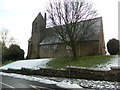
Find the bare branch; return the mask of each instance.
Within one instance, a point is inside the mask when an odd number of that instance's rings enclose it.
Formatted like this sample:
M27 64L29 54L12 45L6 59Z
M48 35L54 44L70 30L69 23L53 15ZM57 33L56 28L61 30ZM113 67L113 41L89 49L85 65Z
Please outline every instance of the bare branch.
M85 31L95 23L95 21L92 21L87 19L92 19L96 17L97 16L97 12L98 11L94 10L92 3L88 2L87 2L84 0L76 1L78 0L72 1L68 0L70 1L66 1L62 2L61 1L57 2L54 2L50 3L48 8L47 9L48 14L49 18L50 21L49 21L52 26L56 28L54 28L56 35L57 33L58 38L65 43L66 43L71 46L72 49L75 49L76 41L78 41L83 38L86 37L87 37L86 32L88 31ZM87 22L83 20L87 20L89 21L87 21ZM81 24L79 23L82 22Z
M6 28L2 28L4 29L0 32L0 40L2 43L2 45L9 46L11 44L15 43L15 39L11 36L9 34L8 30Z

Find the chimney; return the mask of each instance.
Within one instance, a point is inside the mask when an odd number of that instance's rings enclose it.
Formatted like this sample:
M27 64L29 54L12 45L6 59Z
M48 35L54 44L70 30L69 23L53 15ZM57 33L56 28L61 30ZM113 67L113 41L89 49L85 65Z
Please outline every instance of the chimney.
M45 12L44 16L45 28L46 26L46 14Z

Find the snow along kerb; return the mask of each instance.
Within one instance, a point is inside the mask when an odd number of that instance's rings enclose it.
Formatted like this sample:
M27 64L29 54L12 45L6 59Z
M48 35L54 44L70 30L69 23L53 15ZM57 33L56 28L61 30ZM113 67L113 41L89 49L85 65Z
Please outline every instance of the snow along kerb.
M97 70L85 68L79 67L70 66L69 68L68 66L66 70L59 70L48 68L41 68L37 70L34 70L23 68L19 70L17 69L12 69L2 70L2 72L13 73L28 75L39 75L44 76L59 77L64 77L68 78L81 79L93 80L97 80L112 81L120 81L120 68L118 67L111 67L111 70Z

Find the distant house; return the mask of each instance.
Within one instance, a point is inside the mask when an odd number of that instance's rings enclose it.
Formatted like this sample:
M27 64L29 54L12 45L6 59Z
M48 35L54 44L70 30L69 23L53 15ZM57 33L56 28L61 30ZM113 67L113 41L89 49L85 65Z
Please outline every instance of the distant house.
M54 30L53 29L51 29L55 27L50 28L46 28L46 14L44 18L41 14L40 12L37 17L35 19L32 24L32 33L31 37L28 42L28 53L27 58L46 58L61 57L69 55L67 53L68 46L67 46L57 38L56 34L54 34ZM91 27L93 28L88 28L86 31L86 35L88 36L83 39L79 40L79 43L75 46L77 47L77 51L76 51L78 56L82 56L95 55L104 55L105 53L105 46L104 35L103 31L102 18L100 17L96 18L90 20L96 20L96 21ZM80 21L79 23L81 23Z

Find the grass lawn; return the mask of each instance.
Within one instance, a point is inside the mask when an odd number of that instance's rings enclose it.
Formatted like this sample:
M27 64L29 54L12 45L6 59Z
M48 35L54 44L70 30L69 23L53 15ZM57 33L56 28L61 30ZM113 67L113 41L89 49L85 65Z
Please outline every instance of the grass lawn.
M60 58L56 58L47 63L47 65L55 69L64 68L65 70L66 66L72 65L70 66L88 67L93 67L97 65L98 64L103 64L107 62L112 58L114 57L110 55L99 55L97 56L85 56L79 57L74 60L73 60L70 58L66 57Z
M0 62L0 66L3 66L10 63L15 62L13 61L3 61L5 62Z

